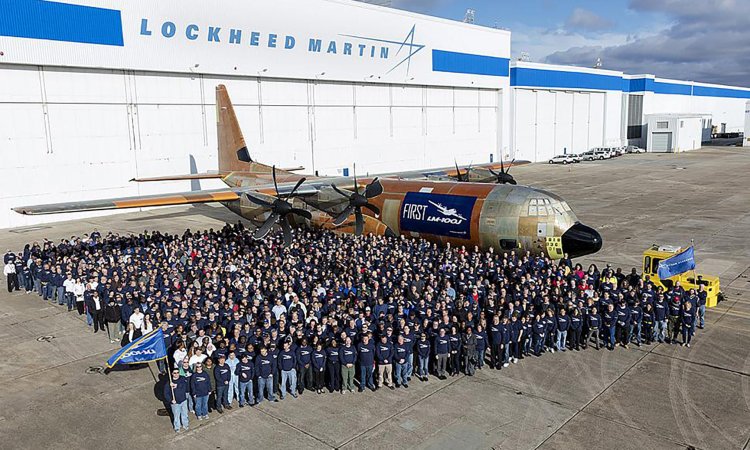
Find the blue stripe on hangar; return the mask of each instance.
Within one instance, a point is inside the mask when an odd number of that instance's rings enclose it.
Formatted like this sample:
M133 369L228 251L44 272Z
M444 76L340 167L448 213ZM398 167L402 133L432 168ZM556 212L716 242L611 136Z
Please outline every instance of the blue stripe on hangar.
M432 59L433 71L479 75L498 76L509 76L509 59L505 58L447 51L432 49Z
M622 78L618 76L603 75L587 73L524 68L511 68L510 81L511 86L522 86L548 88L573 89L622 90Z
M54 2L43 0L0 0L0 36L49 40L117 46L124 46L120 11L108 9Z

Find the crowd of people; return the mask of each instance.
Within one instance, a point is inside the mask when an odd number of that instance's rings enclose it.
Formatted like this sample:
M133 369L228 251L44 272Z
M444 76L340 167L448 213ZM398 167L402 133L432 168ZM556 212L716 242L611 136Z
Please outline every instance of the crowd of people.
M666 292L633 270L627 275L618 268L574 265L567 256L557 262L543 256L438 245L417 239L370 236L359 237L318 230L297 230L294 243L285 249L279 236L256 242L242 224L197 232L186 230L182 235L153 232L125 236L99 233L26 245L22 252L4 254L4 271L9 291L24 290L83 315L94 333L106 332L110 341L124 345L161 326L170 358L159 362L159 369L170 377L163 394L172 411L175 431L188 428L188 411L202 421L213 411L221 413L237 404L240 408L310 392L317 394L407 388L414 380L423 383L485 369L504 370L528 357L561 352L667 342L689 347L696 328L704 327L706 292L682 289L678 282Z

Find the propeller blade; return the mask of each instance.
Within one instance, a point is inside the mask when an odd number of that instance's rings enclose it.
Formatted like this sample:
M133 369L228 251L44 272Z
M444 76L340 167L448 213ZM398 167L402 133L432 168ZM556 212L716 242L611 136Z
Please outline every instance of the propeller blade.
M381 212L379 208L376 206L369 203L368 203L363 206L373 212L375 214L376 218L379 217Z
M493 169L490 168L488 169L491 174L496 177L500 176L499 175L498 173L493 170Z
M365 191L365 197L369 199L378 196L382 194L384 189L380 181L376 177L371 183L366 186Z
M308 211L303 209L297 208L292 208L291 212L296 215L299 216L306 218L306 219L311 220L312 218L312 214Z
M364 228L364 219L362 213L360 209L355 210L355 236L361 236L363 232Z
M335 226L339 226L343 224L352 213L354 210L356 208L350 205L345 208L343 212L338 215L334 220L333 222Z
M270 208L273 206L272 203L270 203L262 199L256 197L249 193L246 193L246 196L251 202L256 204L265 208Z
M287 247L291 245L292 241L292 236L291 227L287 220L283 219L280 223L282 229L284 246Z
M506 182L513 185L517 185L517 181L515 179L511 178L511 179Z
M267 220L263 223L261 227L256 230L253 236L255 240L260 240L266 237L266 236L270 231L273 226L278 222L279 215L275 213L272 213Z
M353 164L353 171L354 185L354 189L356 193L359 193L359 187L357 182L356 171L356 164Z
M507 174L515 161L515 158L513 158L506 172L505 173Z
M502 151L500 156L501 168L501 173L503 173L505 172L503 160L502 153Z
M459 181L463 181L462 178L461 172L458 165L456 160L454 158L454 163L456 168L457 176L457 180Z
M332 184L331 183L331 187L339 194L344 197L348 198L349 196L348 194L339 189L336 185Z
M275 166L276 165L272 166L272 176L277 196L278 197L280 196L276 178L276 170Z
M293 196L301 185L307 180L304 177L299 180L298 181L290 193L286 195L286 198L289 198Z

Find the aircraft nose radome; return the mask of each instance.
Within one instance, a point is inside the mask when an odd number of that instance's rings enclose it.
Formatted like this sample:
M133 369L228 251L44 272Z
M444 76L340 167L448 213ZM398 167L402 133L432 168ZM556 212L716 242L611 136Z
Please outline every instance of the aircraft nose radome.
M595 253L601 249L603 243L601 235L594 229L577 221L573 226L566 231L562 236L562 248L565 253L568 253L569 257L573 258Z

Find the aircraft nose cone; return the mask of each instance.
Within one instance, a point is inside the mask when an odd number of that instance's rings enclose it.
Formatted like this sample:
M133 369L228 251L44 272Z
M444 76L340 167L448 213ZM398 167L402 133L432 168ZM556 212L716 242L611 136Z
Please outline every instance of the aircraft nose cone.
M569 257L573 258L595 253L599 251L602 247L602 237L596 230L579 222L577 222L561 236L563 252L568 253Z

